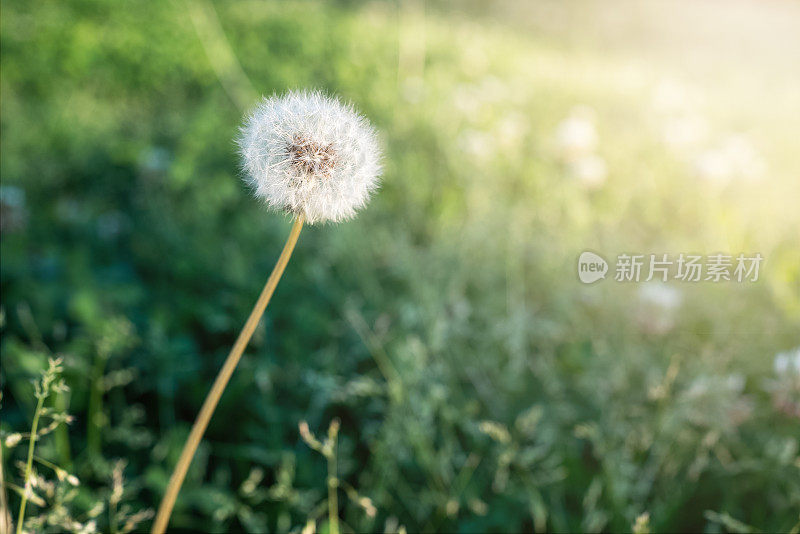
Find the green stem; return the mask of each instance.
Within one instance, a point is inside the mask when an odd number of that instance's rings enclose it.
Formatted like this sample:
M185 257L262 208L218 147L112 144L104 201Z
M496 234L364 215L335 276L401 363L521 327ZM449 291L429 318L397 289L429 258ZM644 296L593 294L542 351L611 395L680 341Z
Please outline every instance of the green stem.
M31 473L40 415L43 405L44 399L44 395L40 395L37 404L32 424L26 465L25 469L23 494L21 500L17 523L16 533L21 534L23 526L25 511L27 503L28 494L30 490L30 477Z
M109 504L109 510L108 508L109 516L109 523L111 534L117 534L118 531L117 526L117 505L113 498Z
M67 471L71 471L72 467L70 445L67 425L59 425L55 432L55 442L61 466ZM67 412L66 394L56 395L55 402L55 407L58 412Z
M87 448L91 455L95 457L100 456L101 444L100 432L103 420L102 419L103 388L102 381L106 359L105 355L99 352L95 356L93 368L88 411Z
M329 534L339 534L338 501L337 488L338 484L336 454L336 445L334 440L331 452L328 456L328 484L329 526Z

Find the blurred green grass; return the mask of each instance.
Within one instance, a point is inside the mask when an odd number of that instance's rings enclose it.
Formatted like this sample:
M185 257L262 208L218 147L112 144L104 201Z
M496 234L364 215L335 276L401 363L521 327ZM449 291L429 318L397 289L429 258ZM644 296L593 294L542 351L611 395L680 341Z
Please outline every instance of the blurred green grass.
M654 531L731 531L714 511L767 531L787 531L797 523L800 504L797 416L785 408L799 404L798 376L774 370L774 355L800 345L799 164L794 156L799 117L797 81L789 68L799 47L784 23L794 5L703 4L667 18L667 4L645 4L627 12L601 3L419 3L125 3L79 0L34 4L4 0L2 10L2 259L3 431L25 429L32 399L28 379L46 364L37 338L66 358L69 409L78 419L66 436L43 444L46 456L71 464L82 478L82 502L92 503L111 458L125 457L139 506L156 505L194 414L274 260L289 225L285 217L265 213L241 184L233 140L245 109L258 95L304 87L320 87L354 102L382 130L387 172L382 190L358 220L306 230L267 315L219 408L178 503L173 525L189 530L299 530L324 496L325 463L300 441L296 424L304 419L321 433L333 416L342 419L340 475L379 509L375 519L345 500L342 519L356 531L378 531L401 523L411 531L623 531L647 511ZM682 284L678 310L648 302L639 285L606 282L584 288L574 275L576 257L589 248L611 259L621 252L670 253L759 252L767 258L758 284ZM599 186L580 180L558 139L565 117L577 116L597 131L596 155L607 169ZM88 390L106 375L128 370L136 377L106 393L99 455L87 433ZM731 136L755 155L753 175L712 170ZM240 489L255 467L265 470L260 493ZM115 348L98 367L99 346ZM135 335L119 334L128 320Z

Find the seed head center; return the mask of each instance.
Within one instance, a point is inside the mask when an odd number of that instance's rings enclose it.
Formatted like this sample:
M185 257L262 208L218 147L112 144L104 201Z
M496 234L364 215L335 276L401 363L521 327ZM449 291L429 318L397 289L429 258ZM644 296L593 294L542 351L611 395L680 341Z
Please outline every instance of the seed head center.
M301 135L295 135L287 147L290 163L298 172L304 175L329 177L336 163L336 153L333 148L332 144L323 145Z

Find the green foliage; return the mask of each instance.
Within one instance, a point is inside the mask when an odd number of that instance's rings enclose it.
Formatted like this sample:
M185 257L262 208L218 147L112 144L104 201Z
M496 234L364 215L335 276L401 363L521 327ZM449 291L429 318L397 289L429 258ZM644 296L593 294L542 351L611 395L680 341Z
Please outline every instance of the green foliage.
M196 412L276 258L289 226L284 216L265 213L240 182L234 139L248 96L311 85L351 99L381 130L387 154L384 187L353 223L307 229L252 343L225 393L183 487L171 524L187 531L297 532L318 520L324 532L331 453L309 449L297 429L300 420L317 429L341 420L335 457L342 531L516 532L521 531L787 531L797 523L800 506L800 377L773 371L774 354L800 346L800 259L797 248L797 160L791 156L798 124L777 111L788 86L775 78L774 100L755 110L764 151L775 163L768 192L754 184L720 190L699 181L658 137L662 119L648 103L659 72L587 49L567 50L560 39L453 11L445 2L425 10L379 2L367 4L123 2L84 0L38 2L2 1L2 241L2 429L5 439L28 428L36 403L30 384L53 354L63 356L63 378L71 391L47 401L76 418L37 444L37 455L80 479L66 508L89 519L104 502L100 528L123 530L132 513L156 507ZM608 280L584 287L575 279L574 260L587 247L610 257L619 252L759 251L768 259L758 284L684 285L680 313L665 324L641 304L637 287ZM600 190L581 187L553 147L554 131L577 103L592 107L609 176ZM19 446L2 451L6 477L22 480L12 466L26 456ZM720 98L721 125L745 121L736 106ZM736 91L722 83L700 88L710 99ZM119 493L122 468L117 458L127 460L124 499ZM35 517L53 508L29 503Z

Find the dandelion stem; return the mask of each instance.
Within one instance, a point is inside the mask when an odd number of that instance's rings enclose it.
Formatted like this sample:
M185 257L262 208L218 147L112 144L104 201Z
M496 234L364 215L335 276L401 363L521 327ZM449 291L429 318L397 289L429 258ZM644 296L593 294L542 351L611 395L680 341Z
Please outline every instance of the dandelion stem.
M163 534L168 524L170 516L178 494L189 467L214 411L235 369L267 306L289 260L298 238L304 222L303 214L297 216L282 252L259 297L248 319L238 337L203 404L185 444L178 462L173 472L153 525L152 534Z
M30 480L36 440L39 420L45 398L44 394L37 395L38 400L33 419L29 441L28 455L24 474L23 493L21 500L17 523L16 533L21 534L23 527L25 511L31 486Z

